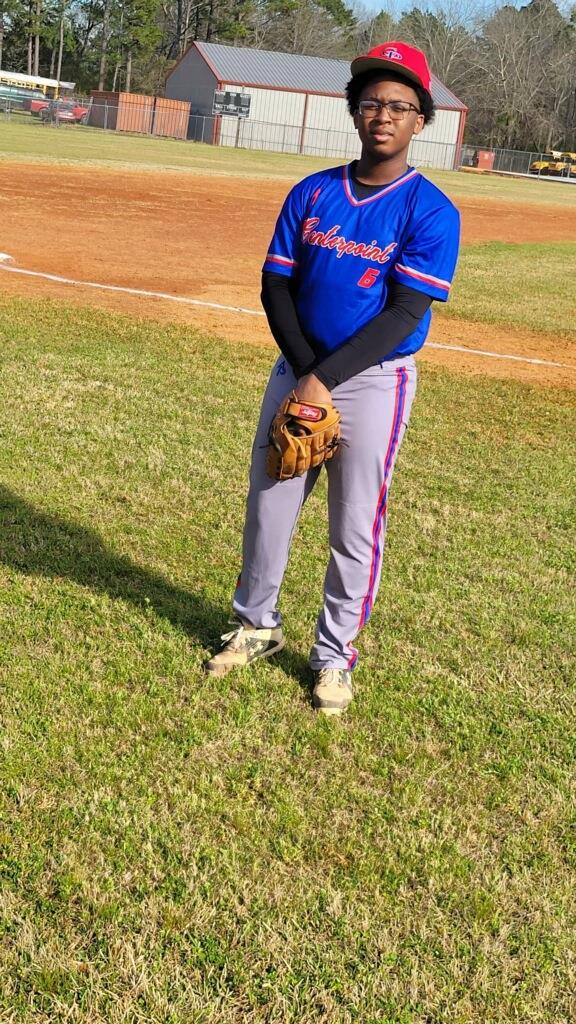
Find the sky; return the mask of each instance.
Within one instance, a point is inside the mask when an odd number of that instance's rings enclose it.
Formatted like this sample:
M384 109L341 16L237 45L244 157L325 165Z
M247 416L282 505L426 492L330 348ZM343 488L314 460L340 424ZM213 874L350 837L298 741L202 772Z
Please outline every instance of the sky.
M385 10L396 18L405 12L415 7L433 10L439 7L457 7L457 4L447 2L443 3L442 0L361 0L362 6L372 12L377 13L381 10ZM481 0L477 3L472 0L463 0L462 7L471 13L481 13L491 7L496 8L502 6L506 3L511 6L520 7L525 5L529 0L490 0Z

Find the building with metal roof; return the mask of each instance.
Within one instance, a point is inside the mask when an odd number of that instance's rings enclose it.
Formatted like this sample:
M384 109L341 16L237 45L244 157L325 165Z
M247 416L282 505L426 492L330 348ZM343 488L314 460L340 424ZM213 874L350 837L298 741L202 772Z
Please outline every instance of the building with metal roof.
M343 60L252 49L195 41L167 76L165 93L168 98L191 101L190 137L215 144L353 159L359 155L359 142L348 111L344 93L350 74L349 62ZM439 79L432 76L432 93L437 112L435 118L412 143L409 159L418 165L451 168L457 166L464 131L467 108Z

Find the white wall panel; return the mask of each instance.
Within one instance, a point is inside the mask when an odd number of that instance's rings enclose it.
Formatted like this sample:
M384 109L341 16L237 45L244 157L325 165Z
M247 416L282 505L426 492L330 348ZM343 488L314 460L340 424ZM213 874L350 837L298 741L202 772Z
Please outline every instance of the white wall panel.
M433 122L425 127L419 137L420 140L430 142L452 143L456 144L457 140L460 120L460 111L441 110L437 110Z
M306 96L301 93L292 93L279 90L270 90L253 87L245 87L223 84L222 89L234 92L240 92L251 96L251 102L249 120L301 126Z
M228 146L258 150L266 150L298 154L300 151L301 127L242 119L237 122L235 118L223 117L220 129L220 144Z
M455 165L458 136L461 115L459 111L437 110L433 123L426 126L420 135L415 137L411 144L409 152L409 161L418 167L434 167L444 169L453 169Z
M354 159L360 155L360 144L356 132L329 131L311 128L306 128L304 135L302 152L307 155L311 155L329 158Z
M421 136L413 140L410 146L408 154L408 162L419 168L431 167L449 170L453 169L455 164L456 145L452 143L430 142L422 140Z
M353 129L353 123L348 111L345 99L338 97L327 97L315 95L310 95L308 100L306 123L311 128L349 133Z

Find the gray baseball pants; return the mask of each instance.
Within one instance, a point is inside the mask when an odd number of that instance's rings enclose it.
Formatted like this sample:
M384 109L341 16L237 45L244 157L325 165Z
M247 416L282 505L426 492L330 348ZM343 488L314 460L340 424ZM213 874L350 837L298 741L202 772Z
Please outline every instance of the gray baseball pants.
M327 462L330 559L325 579L324 604L317 622L316 636L310 657L311 668L354 668L358 654L352 643L369 617L379 586L387 518L388 496L394 465L408 422L416 387L416 366L413 357L404 357L371 367L332 390L333 400L341 415L343 444L333 459ZM307 475L278 483L266 475L266 450L269 425L281 402L297 382L288 363L282 356L276 361L265 394L253 448L243 544L243 563L233 602L234 614L246 624L258 628L272 628L281 624L277 601L300 511L315 484L321 469L311 470Z

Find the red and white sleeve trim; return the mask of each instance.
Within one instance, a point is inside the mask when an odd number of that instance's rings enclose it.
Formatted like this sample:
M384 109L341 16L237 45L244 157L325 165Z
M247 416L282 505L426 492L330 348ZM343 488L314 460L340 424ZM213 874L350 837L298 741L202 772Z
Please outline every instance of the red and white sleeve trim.
M294 267L298 266L297 261L272 253L268 253L265 262L269 262L276 263L282 266L289 267Z
M394 269L398 272L413 278L426 284L429 284L448 293L451 287L451 283L442 279L421 272L401 264L397 263Z

